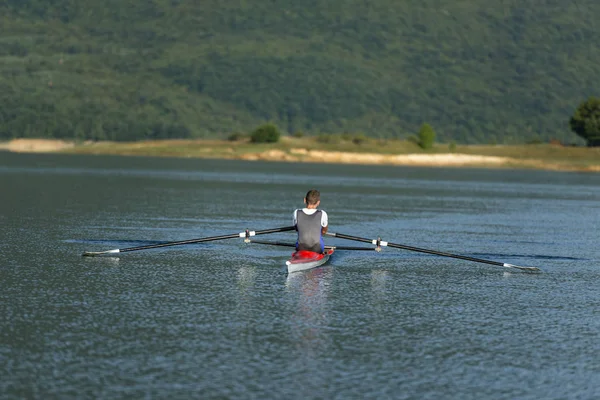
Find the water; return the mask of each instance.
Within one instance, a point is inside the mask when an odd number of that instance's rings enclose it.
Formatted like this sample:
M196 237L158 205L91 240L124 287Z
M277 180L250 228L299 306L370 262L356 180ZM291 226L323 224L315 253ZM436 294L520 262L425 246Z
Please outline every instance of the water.
M35 398L242 398L545 399L591 399L600 397L600 252L597 245L600 222L600 175L571 173L233 162L235 161L0 154L0 316L0 397L4 399ZM388 248L380 252L338 252L327 267L288 276L283 268L289 249L248 244L239 239L126 253L113 257L80 257L82 253L291 225L291 213L311 186L322 190L322 207L329 212L331 231L515 264L544 268L542 274L528 274L488 265ZM293 233L262 236L265 240L293 241ZM361 245L353 242L327 239L329 244Z

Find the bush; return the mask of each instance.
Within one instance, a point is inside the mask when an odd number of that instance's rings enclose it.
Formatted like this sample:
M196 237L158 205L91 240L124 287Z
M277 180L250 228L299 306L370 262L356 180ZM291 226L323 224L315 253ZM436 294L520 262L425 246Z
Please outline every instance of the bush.
M449 151L452 152L456 151L456 143L453 141L452 140L449 144Z
M586 101L581 103L570 120L569 123L571 130L579 136L586 140L588 146L600 146L600 98L594 97L590 97Z
M435 139L435 132L432 127L428 123L424 123L421 127L418 134L418 143L421 148L426 149L432 149Z
M295 131L297 132L294 132L292 136L296 138L300 138L304 137L304 133L300 131Z
M352 142L357 145L359 145L365 143L368 139L365 135L361 133L362 134L358 134L353 137Z
M271 123L267 123L260 126L253 131L251 135L251 142L256 143L275 143L279 141L281 134L277 126Z

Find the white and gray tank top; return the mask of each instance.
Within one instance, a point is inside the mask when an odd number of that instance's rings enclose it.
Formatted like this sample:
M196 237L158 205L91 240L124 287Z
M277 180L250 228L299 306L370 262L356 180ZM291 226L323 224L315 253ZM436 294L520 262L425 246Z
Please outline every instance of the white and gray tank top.
M323 211L318 210L312 214L307 214L301 210L297 210L296 215L296 223L298 234L298 250L307 250L317 252L321 252L321 245L322 215Z

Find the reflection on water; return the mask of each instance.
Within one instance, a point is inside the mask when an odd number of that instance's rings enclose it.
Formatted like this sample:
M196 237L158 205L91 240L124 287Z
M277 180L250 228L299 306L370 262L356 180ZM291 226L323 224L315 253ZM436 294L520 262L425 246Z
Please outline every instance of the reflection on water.
M85 262L95 266L114 267L118 267L120 262L120 257L112 256L97 256L95 257L81 257Z
M289 274L286 279L286 288L289 295L297 298L295 302L297 308L293 311L294 317L292 326L293 334L299 338L299 344L307 351L304 355L309 356L313 350L325 346L327 338L326 328L329 324L328 315L328 297L332 283L335 269L330 266L325 266L302 272Z

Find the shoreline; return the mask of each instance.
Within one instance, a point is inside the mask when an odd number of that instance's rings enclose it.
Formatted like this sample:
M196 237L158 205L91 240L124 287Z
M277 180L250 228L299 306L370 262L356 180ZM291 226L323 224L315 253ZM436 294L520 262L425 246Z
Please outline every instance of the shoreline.
M351 151L311 149L303 147L291 147L283 149L254 145L244 148L230 142L219 140L172 140L116 143L112 142L89 142L77 143L70 141L47 139L14 139L7 142L0 142L0 150L18 153L48 153L101 155L154 156L189 158L212 158L254 161L305 162L343 164L406 166L427 167L458 167L509 169L531 169L572 172L600 172L600 158L593 157L593 164L579 165L580 161L574 156L566 162L546 159L479 154L468 154L458 151L454 152L389 154L364 151ZM478 146L471 146L471 152L477 150ZM294 146L302 145L294 142Z
M0 150L4 150L19 153L46 153L55 152L70 148L74 148L76 146L75 142L53 139L14 139L7 142L0 142Z
M355 153L335 151L308 150L300 148L298 149L291 149L289 153L278 150L271 150L260 153L239 155L236 159L255 161L317 162L322 163L372 165L408 166L421 167L485 168L506 169L534 169L551 171L574 172L600 172L600 164L582 167L573 166L536 159L520 159L509 157L464 154L460 153L416 154L407 154L391 155L372 153Z

